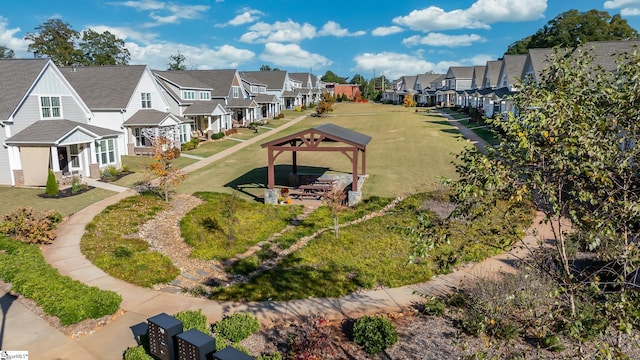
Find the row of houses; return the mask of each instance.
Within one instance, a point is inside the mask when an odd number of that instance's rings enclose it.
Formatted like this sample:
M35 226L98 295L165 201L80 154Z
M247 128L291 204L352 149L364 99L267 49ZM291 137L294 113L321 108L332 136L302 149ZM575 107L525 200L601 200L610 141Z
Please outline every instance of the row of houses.
M0 59L0 145L0 185L23 186L44 186L50 168L59 179L78 175L98 179L102 170L109 166L120 167L121 156L149 153L152 139L160 135L169 137L177 144L188 142L197 133L206 136L240 126L263 122L279 115L283 109L296 107L318 102L324 87L323 82L311 73L291 73L284 71L193 70L177 71L155 71L144 65L89 67L57 67L50 59Z
M504 55L502 59L487 61L484 65L470 66L453 66L449 68L446 74L421 74L413 76L404 76L392 83L392 87L383 93L383 100L397 104L401 104L406 96L412 96L417 106L466 107L479 108L485 116L490 117L495 115L514 111L512 103L508 97L518 90L518 85L523 78L529 81L540 82L543 71L554 53L554 49L548 48L528 49L528 54L518 55ZM639 49L640 41L633 41L612 41L588 42L576 49L568 49L572 53L579 50L586 50L593 56L594 64L612 72L616 66L616 56L625 53L630 53Z

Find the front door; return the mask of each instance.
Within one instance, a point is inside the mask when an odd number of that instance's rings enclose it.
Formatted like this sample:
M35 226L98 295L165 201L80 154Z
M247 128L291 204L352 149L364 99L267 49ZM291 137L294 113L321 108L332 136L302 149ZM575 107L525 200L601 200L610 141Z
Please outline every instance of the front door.
M67 149L66 147L59 147L57 148L58 156L59 168L62 173L64 174L69 173L69 159Z

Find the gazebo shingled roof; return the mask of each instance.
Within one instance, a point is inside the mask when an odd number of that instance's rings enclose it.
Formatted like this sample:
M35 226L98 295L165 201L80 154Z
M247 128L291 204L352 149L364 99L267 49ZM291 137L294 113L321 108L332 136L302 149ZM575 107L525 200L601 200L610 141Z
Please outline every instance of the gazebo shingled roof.
M352 191L358 191L358 164L359 154L362 153L362 174L366 174L366 146L372 139L370 136L332 124L328 123L314 127L262 144L261 147L268 149L268 188L273 189L275 185L275 180L274 165L276 157L287 151L292 152L293 161L292 168L294 174L297 174L297 158L296 153L299 151L326 151L341 152L347 156L351 161L353 170ZM325 147L321 146L323 142L338 142L348 146L337 146Z

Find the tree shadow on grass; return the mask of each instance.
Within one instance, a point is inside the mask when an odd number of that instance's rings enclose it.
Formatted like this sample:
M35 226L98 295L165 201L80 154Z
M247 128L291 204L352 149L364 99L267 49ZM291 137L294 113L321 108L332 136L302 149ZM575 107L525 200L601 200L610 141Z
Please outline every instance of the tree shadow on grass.
M263 202L262 193L258 190L263 190L267 188L268 178L268 167L259 167L251 170L224 185L224 186L235 190L251 197L258 202ZM289 181L289 175L292 171L291 165L274 165L275 183L275 187L281 187L294 186ZM298 174L318 174L319 177L330 169L326 167L302 166L298 165Z

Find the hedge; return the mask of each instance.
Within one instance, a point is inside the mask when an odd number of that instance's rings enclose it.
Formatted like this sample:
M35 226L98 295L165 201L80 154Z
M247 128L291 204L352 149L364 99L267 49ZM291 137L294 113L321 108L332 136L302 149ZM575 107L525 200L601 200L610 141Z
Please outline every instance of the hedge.
M115 313L119 308L122 299L120 295L111 291L105 291L95 287L88 286L78 281L62 275L45 261L40 250L37 246L23 243L0 235L0 249L3 253L0 257L0 277L4 282L11 283L13 291L33 300L40 306L46 314L58 317L62 325L69 325L91 318L98 318Z

